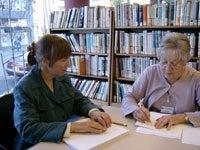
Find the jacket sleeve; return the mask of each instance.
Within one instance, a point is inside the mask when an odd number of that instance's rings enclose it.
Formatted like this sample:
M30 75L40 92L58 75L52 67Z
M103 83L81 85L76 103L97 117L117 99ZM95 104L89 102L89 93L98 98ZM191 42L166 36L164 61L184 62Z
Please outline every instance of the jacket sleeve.
M94 108L96 108L100 110L101 111L102 111L104 110L100 107L94 104L90 101L88 97L84 96L81 92L73 87L70 81L70 80L67 81L68 87L69 85L71 89L74 94L74 102L75 100L74 108L74 112L79 115L87 117L89 117L89 111Z
M67 122L55 122L49 123L45 122L41 122L40 119L39 115L36 110L36 105L30 93L31 91L29 93L24 91L22 87L19 86L15 88L14 93L15 105L13 117L14 117L14 124L18 132L26 142L33 144L34 144L38 143L42 141L57 142L61 142L64 133L67 126Z
M121 108L122 110L123 115L126 116L132 113L138 108L138 104L137 104L141 99L145 97L145 95L147 87L148 81L148 69L146 69L139 77L130 88L126 91L125 92L122 102Z

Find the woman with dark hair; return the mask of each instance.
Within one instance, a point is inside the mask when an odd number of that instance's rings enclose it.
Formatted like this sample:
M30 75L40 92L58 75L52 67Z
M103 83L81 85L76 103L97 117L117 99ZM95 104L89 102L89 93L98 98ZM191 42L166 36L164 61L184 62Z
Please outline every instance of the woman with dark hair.
M43 141L56 142L61 142L63 138L68 137L70 132L79 132L102 133L110 126L112 122L110 116L99 107L95 105L86 97L73 87L68 76L64 75L66 68L70 66L70 62L71 48L68 42L64 39L55 35L49 34L42 37L37 43L33 43L29 48L30 52L29 51L28 61L32 68L30 72L20 80L14 90L15 105L14 112L14 123L18 133L15 144L16 149L26 149L33 145ZM90 117L90 121L78 123L66 121L73 115L78 115Z

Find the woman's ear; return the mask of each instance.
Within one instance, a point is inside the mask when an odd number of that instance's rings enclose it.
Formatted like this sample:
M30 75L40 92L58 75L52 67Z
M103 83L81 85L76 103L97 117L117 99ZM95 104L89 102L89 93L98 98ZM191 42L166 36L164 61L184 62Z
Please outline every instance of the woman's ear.
M43 58L41 62L41 67L44 67L49 66L49 60L45 58Z

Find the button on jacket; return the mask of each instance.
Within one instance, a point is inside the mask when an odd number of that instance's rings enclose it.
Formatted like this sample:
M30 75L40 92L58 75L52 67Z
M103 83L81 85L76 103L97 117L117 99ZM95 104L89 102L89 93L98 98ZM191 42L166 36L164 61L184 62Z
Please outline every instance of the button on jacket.
M73 87L70 81L69 77L65 76L58 77L54 79L54 93L49 89L42 78L40 71L37 66L33 66L32 70L25 76L21 79L15 88L14 91L15 106L14 111L14 124L20 134L16 140L16 145L18 145L19 149L28 148L25 146L29 145L28 147L42 141L61 142L64 133L67 125L67 119L74 114L88 116L88 111L94 108L97 108L97 106L90 102L90 100Z

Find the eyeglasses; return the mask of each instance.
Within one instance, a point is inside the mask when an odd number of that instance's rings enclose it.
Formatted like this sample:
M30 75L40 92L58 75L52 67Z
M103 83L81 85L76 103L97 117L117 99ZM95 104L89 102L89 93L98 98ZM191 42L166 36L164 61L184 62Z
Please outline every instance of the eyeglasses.
M169 68L169 66L174 69L179 69L179 68L184 66L184 64L182 60L178 60L170 62L163 60L164 61L161 60L160 62L161 66L166 67L168 66Z

